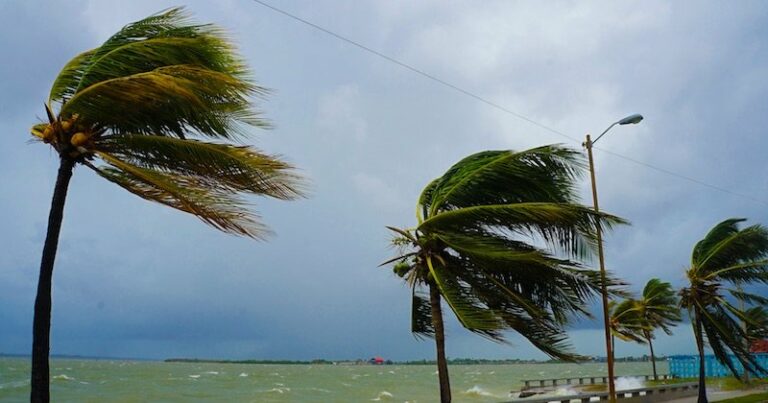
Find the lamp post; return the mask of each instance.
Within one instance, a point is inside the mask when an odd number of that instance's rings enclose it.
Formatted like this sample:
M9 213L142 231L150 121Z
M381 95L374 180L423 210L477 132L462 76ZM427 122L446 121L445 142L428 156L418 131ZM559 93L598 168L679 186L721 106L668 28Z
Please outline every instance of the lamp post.
M603 247L602 242L601 225L598 220L596 228L596 232L601 279L602 306L603 310L608 372L609 392L609 398L611 403L616 403L616 394L614 376L613 349L611 345L610 334L607 289ZM643 120L643 116L639 114L633 114L613 123L593 141L588 133L586 136L586 140L583 144L588 153L594 209L595 213L600 213L599 209L595 177L594 163L592 149L594 144L612 128L616 125L636 124Z

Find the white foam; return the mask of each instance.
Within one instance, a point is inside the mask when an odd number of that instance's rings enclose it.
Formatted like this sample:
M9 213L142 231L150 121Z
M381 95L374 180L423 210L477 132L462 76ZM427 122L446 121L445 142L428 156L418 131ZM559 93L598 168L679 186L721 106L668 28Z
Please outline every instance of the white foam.
M53 379L61 380L65 380L70 381L75 380L75 378L70 377L65 374L61 374L53 377Z
M217 375L220 373L217 371L209 371L205 372L205 374Z
M248 374L243 372L244 373L240 373L239 376L240 377L248 377Z
M201 375L197 374L198 375L189 375L190 378L194 378L195 379L200 378Z
M485 390L481 387L479 385L475 385L471 388L470 388L463 392L464 394L468 396L481 397L496 397L495 395Z
M558 387L552 394L556 396L567 396L574 395L578 394L578 392L570 386L561 386L563 387Z
M385 391L380 391L376 398L370 400L374 401L389 400L393 398L393 394L389 392Z
M644 380L638 377L620 377L616 379L615 384L616 390L627 390L643 388L645 384Z

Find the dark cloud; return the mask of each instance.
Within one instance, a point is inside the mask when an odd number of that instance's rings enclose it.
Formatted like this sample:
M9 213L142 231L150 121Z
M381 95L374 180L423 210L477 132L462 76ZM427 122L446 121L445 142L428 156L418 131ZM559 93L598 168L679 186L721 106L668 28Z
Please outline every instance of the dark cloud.
M235 1L190 3L198 19L227 26L261 83L275 91L261 106L277 127L253 140L265 150L286 155L312 179L312 198L292 204L254 199L260 213L278 235L265 244L224 235L183 214L141 200L82 170L76 171L68 202L55 275L53 353L148 357L187 356L243 358L356 358L379 354L398 359L427 358L433 354L431 343L417 341L409 335L409 290L385 268L376 268L390 253L385 225L413 225L415 201L422 187L458 159L480 149L521 148L557 141L580 145L501 112L249 2ZM768 91L767 7L761 2L742 2L736 7L712 3L489 3L484 7L462 2L351 2L319 6L305 2L280 2L280 6L433 73L576 138L598 132L622 116L640 111L647 119L639 126L615 128L598 146L762 201L757 202L676 178L598 151L598 181L603 208L630 219L634 225L617 229L607 237L607 266L638 288L653 275L680 286L692 246L714 223L731 216L749 217L752 222L768 222L764 202L768 200L763 117ZM125 23L174 4L147 0L129 3L84 1L62 3L44 1L2 2L0 108L5 130L0 139L0 209L3 221L0 261L0 352L23 353L29 351L32 309L41 246L56 166L55 156L41 144L26 145L28 129L44 113L42 106L53 77L69 57L100 42ZM540 357L527 343L513 335L514 348L499 346L469 334L450 321L448 345L450 356ZM598 320L580 323L573 333L574 345L584 354L600 354ZM691 351L689 328L682 324L675 336L659 344L660 354ZM642 354L642 347L626 346L625 351ZM586 182L581 184L585 201L589 201Z

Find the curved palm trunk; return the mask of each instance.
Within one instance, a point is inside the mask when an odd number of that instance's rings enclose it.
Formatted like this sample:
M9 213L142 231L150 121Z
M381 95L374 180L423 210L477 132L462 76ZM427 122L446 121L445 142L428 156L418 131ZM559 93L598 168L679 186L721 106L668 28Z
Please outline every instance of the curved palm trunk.
M645 337L649 345L650 351L651 363L652 361L653 376L654 380L658 380L657 374L657 370L655 360L655 356L652 342L652 338L651 338L649 333L645 333Z
M699 386L697 403L708 403L706 392L705 375L705 365L704 348L702 328L698 313L694 313L694 330L699 356L700 365L699 366Z
M440 399L441 403L451 403L451 394L448 370L447 362L445 352L445 346L444 327L441 309L441 300L439 291L435 285L429 284L430 296L430 301L433 325L435 332L435 338L437 354L437 361L440 390Z
M50 401L49 384L49 356L52 290L52 277L59 236L63 217L63 211L68 187L72 174L75 162L68 158L62 157L54 190L49 216L47 232L42 255L37 293L34 308L32 362L31 385L30 401L36 403Z

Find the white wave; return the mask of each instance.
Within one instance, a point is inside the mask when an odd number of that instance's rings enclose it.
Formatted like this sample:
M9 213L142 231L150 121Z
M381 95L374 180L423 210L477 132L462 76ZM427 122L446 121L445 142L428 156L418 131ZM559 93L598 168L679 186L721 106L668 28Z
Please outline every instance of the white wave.
M487 391L478 385L475 385L471 388L470 388L463 392L464 395L475 397L496 397L495 395L490 392Z
M628 390L642 388L646 385L643 379L638 377L620 377L616 379L615 384L616 390Z
M28 386L30 382L29 380L21 380L19 381L15 381L2 384L0 384L0 389L8 388L9 389L24 387Z
M393 398L393 394L389 392L385 391L380 391L376 398L370 400L374 401L389 400Z
M217 375L220 373L217 371L209 371L205 372L205 374Z
M195 379L200 378L201 375L197 374L195 375L189 375L190 378L194 378Z
M274 393L283 394L287 392L290 392L291 389L286 387L276 387L278 388L273 388L266 391L269 393Z
M558 387L552 394L556 396L566 396L575 395L579 393L575 390L575 389L570 386L561 386L563 387Z
M240 373L239 376L240 377L248 377L248 374L243 372L244 373Z
M70 377L65 374L61 374L53 377L53 379L60 380L64 380L71 381L76 379L71 377Z

